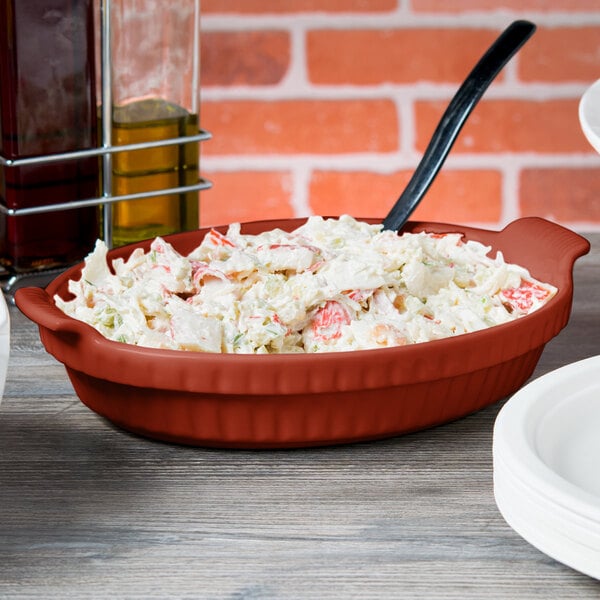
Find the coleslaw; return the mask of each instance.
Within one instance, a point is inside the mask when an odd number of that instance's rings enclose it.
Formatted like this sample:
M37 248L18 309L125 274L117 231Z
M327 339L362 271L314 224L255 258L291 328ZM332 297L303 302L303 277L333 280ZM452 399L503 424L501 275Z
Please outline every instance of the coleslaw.
M70 300L55 296L55 304L68 315L87 323L111 340L148 347L219 353L294 353L362 350L418 343L467 333L515 320L540 308L558 292L554 286L535 280L524 267L505 262L501 252L489 257L491 248L474 241L465 241L460 233L395 233L345 215L331 220L313 216L291 233L276 228L256 235L242 234L240 223L231 224L225 234L211 229L197 248L184 257L162 238L154 238L148 252L137 247L127 259L107 260L108 247L100 240L85 261L79 280L69 280Z

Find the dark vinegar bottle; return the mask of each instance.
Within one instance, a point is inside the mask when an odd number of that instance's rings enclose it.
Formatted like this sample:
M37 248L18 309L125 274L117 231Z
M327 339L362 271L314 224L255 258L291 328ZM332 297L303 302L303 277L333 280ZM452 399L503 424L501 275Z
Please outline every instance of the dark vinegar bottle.
M97 144L97 121L94 25L94 0L0 0L0 155L9 160L94 148ZM99 232L99 208L88 207L27 215L10 215L0 212L0 263L8 272L19 273L66 266L81 259L92 249ZM73 159L46 163L15 166L8 164L0 165L0 202L8 209L42 206L98 197L100 189L99 162L98 157L80 157Z

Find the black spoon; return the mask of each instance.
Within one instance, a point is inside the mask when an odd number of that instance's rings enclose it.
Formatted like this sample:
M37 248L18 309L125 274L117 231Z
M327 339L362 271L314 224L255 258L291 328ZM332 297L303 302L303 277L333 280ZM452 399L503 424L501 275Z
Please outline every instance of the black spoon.
M535 31L536 27L533 23L523 20L519 20L512 23L497 39L490 47L475 66L458 90L443 115L421 160L407 186L386 217L383 222L383 229L398 231L404 225L427 191L441 167L467 118L488 87L505 65Z

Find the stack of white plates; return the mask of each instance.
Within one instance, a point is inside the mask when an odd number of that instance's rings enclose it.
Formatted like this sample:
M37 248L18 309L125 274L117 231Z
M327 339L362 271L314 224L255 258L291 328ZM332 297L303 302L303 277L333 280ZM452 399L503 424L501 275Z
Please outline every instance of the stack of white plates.
M494 490L497 506L507 523L528 542L556 560L592 577L600 579L600 355L561 368L535 380L516 393L502 408L495 423L493 444Z

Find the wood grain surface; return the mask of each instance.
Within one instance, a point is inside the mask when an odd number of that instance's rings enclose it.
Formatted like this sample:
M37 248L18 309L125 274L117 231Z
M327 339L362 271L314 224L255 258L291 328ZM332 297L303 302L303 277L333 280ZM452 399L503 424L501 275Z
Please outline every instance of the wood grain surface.
M600 598L600 583L547 557L526 542L505 523L494 502L492 474L492 428L503 401L464 419L426 431L377 442L308 450L240 451L184 447L152 441L120 431L78 402L63 368L41 347L36 327L11 306L12 338L8 377L0 412L0 599L175 598L274 599L285 598L425 598L429 599L502 598ZM576 262L574 309L568 327L546 346L534 378L565 364L600 353L600 234L591 234L592 253Z

